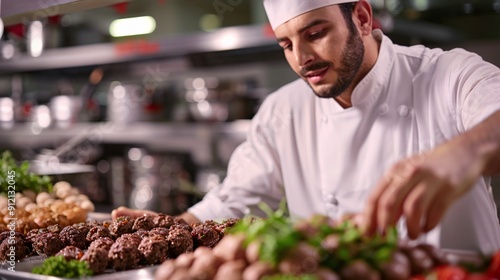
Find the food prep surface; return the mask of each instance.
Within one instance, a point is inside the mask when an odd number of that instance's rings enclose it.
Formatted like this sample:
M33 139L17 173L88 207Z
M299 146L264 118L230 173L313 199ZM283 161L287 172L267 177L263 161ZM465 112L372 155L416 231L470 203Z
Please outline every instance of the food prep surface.
M42 264L45 258L40 256L36 256L27 258L16 264L15 271L13 272L7 270L8 266L7 264L0 264L0 280L56 280L69 279L51 276L33 274L31 272L33 268ZM158 266L159 265L149 266L131 270L118 272L111 269L106 270L104 274L98 275L88 278L94 280L138 280L136 279L147 280L154 279L154 274Z

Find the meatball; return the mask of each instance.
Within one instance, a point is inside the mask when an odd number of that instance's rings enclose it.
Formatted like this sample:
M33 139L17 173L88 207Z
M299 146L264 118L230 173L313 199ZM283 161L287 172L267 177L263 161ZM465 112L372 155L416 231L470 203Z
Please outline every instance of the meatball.
M62 231L63 227L58 224L53 224L55 225L51 225L46 228L48 232L49 231L55 233L60 233Z
M141 239L142 239L148 236L150 232L151 231L141 229L137 231L132 234L138 235Z
M108 237L100 237L95 240L90 244L89 249L94 248L101 248L107 251L108 252L115 241L112 239Z
M12 235L14 236L8 237L1 242L0 247L0 261L17 261L23 259L29 252L29 250L25 243L25 239L19 235ZM12 252L11 247L15 247Z
M217 245L221 238L221 236L219 232L213 227L205 224L198 224L194 226L193 227L193 231L192 229L191 234L193 238L194 244L196 247L203 246L211 248L213 248Z
M153 217L153 221L156 227L170 228L175 222L174 219L174 217L161 213L154 216Z
M167 259L168 247L169 246L165 238L159 235L153 235L144 238L140 244L138 249L141 254L144 261L148 264L157 264L161 263Z
M58 252L64 247L64 243L58 234L50 232L46 232L44 233L38 234L33 243L33 248L39 255L46 256L53 256Z
M34 243L35 239L36 239L37 235L41 234L45 232L48 232L47 229L33 229L29 231L26 236L26 240L31 243Z
M134 231L141 230L150 230L155 227L155 222L154 224L153 216L149 215L143 215L135 220L133 225L133 229Z
M133 232L133 228L134 220L131 218L127 216L123 216L118 218L108 227L112 237L115 239L119 238L122 235L127 233L131 233Z
M190 225L183 223L176 223L172 225L169 229L171 230L176 229L180 229L185 230L189 232L193 231L192 230L192 227Z
M61 237L61 241L67 246L75 246L81 249L85 249L86 243L86 235L85 230L76 228L76 227L71 226L67 226L60 232L59 236Z
M0 233L0 243L4 241L3 240L7 239L9 237L10 233L10 231L4 231Z
M156 227L149 231L150 236L155 234L160 235L166 238L168 236L169 232L170 231L166 228L160 227Z
M66 246L55 255L58 256L64 256L64 257L67 261L74 260L80 260L83 255L84 255L84 251L81 249L77 247L73 246Z
M71 226L83 232L85 236L87 235L90 230L93 226L87 223L85 223L81 222L83 223L78 223Z
M101 237L111 237L111 233L110 233L109 229L103 226L93 226L89 231L86 236L86 239L87 243L90 243L97 239Z
M139 235L132 233L128 233L130 234L124 234L114 242L121 242L130 244L136 247L138 247L142 240L142 239Z
M23 233L19 232L16 231L12 233L11 231L5 231L1 233L0 234L0 243L1 243L6 239L7 239L12 236L13 237L18 237L23 240L24 243L26 241L26 237Z
M86 262L90 270L92 270L94 274L99 274L105 271L105 270L108 265L108 252L104 249L95 247L86 251L81 260L82 261Z
M103 223L95 220L90 220L92 221L88 221L86 224L91 228L98 226L103 226Z
M116 241L111 247L108 253L108 258L111 265L115 270L125 270L133 268L137 265L140 259L140 253L137 246L130 243L125 239L121 239L121 241Z
M219 231L220 233L224 235L228 229L232 227L237 224L240 220L241 219L231 218L230 219L223 221L224 222L220 224L215 227L215 229Z
M175 258L181 254L188 252L193 252L193 240L190 232L182 229L171 229L167 238L167 240L169 247L168 253L170 258Z

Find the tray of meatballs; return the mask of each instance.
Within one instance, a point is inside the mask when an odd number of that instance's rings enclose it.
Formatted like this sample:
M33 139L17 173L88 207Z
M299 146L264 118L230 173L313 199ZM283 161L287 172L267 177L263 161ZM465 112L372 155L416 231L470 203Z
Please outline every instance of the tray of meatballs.
M90 277L97 279L154 279L154 273L158 265L169 259L174 259L185 253L192 252L198 247L203 246L212 249L224 235L225 228L235 224L236 220L229 220L223 223L208 223L193 225L186 224L182 219L162 214L153 216L149 215L137 218L121 217L113 221L109 220L101 221L92 220L66 226L52 225L45 228L32 229L25 234L18 232L13 234L16 260L16 264L9 263L10 258L8 254L10 231L5 231L0 234L2 241L2 261L0 276L6 279L48 279L47 274L64 279L78 277ZM84 264L84 266L68 265L72 261ZM75 268L80 271L74 272L68 271ZM49 279L58 279L53 277Z
M445 251L428 244L416 244L400 241L395 228L383 236L364 236L350 216L340 221L319 215L293 222L285 213L284 207L274 212L261 205L267 214L266 218L229 219L218 222L212 221L196 224L188 224L182 219L164 214L148 215L134 218L123 216L111 221L110 215L97 215L91 201L67 182L57 182L50 192L25 191L0 197L0 279L73 279L77 278L104 279L221 279L225 280L240 279L438 279L486 279L500 279L500 254L481 255L471 252Z
M319 215L298 221L292 221L280 209L264 218L229 219L220 222L208 221L198 224L188 224L182 219L164 214L146 215L137 218L121 217L114 220L91 220L66 225L54 224L22 231L6 230L0 234L0 256L1 260L0 279L72 279L76 278L97 279L267 279L468 279L498 279L500 270L500 254L482 255L470 252L446 251L427 244L415 244L399 240L395 228L383 236L364 236L355 223L348 219L335 220ZM12 264L11 254L16 258Z

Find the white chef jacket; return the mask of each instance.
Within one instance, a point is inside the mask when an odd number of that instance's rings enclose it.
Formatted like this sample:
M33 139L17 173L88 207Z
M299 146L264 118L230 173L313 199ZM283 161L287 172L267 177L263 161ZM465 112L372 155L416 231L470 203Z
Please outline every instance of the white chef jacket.
M263 202L276 209L280 201L285 197L292 218L306 218L316 213L338 218L346 213L362 212L368 194L390 166L401 159L432 148L474 126L500 108L500 69L482 60L478 55L459 49L448 51L417 46L408 47L396 45L378 29L373 34L381 43L379 56L375 65L354 89L352 97L352 107L344 109L333 99L318 98L302 79L291 82L267 97L253 120L246 141L237 148L230 159L227 177L219 187L209 192L201 202L187 210L201 220L241 217L248 214L261 214L257 204ZM477 181L472 190L453 204L437 227L419 240L446 248L482 251L488 253L500 248L500 229L489 178L484 177ZM405 228L400 226L400 233L403 238L407 235Z

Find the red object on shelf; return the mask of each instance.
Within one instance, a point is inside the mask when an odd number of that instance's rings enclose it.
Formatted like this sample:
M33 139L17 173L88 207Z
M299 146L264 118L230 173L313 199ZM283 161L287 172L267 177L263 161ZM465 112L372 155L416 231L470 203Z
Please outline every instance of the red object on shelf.
M112 5L113 9L119 14L125 14L127 12L128 4L127 2L122 2L124 3L120 3Z
M58 25L60 23L62 16L60 15L54 15L56 16L52 16L48 17L48 22L52 24Z
M145 40L131 40L115 44L115 51L117 55L121 55L142 54L154 54L160 52L160 46L157 42L153 42Z
M24 37L26 31L24 25L21 23L18 24L7 26L5 28L6 33L16 35L14 36L20 37Z

